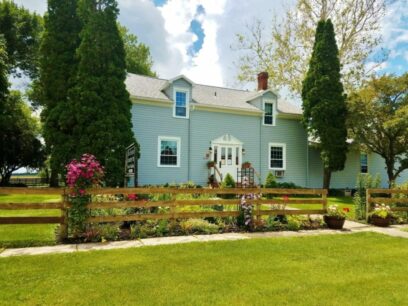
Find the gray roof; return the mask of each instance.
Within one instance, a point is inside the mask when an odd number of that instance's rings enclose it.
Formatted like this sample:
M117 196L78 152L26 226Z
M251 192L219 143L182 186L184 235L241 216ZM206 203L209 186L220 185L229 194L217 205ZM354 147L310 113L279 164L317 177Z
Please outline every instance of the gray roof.
M262 94L262 92L241 90L212 86L196 84L194 82L193 86L192 95L193 103L197 103L199 105L242 109L254 112L260 111L257 107L247 102ZM173 102L163 91L163 88L168 84L168 80L144 76L128 73L126 81L126 86L131 96L142 98L159 99L164 101ZM278 111L282 113L291 114L302 114L302 110L297 106L288 102L278 99Z

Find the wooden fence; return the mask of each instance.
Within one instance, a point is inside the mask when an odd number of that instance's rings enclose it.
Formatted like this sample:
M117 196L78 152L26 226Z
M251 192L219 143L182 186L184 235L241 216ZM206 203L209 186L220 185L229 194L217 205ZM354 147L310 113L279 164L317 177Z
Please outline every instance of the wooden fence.
M135 194L139 196L137 200L111 200L99 202L94 201L88 205L88 209L135 208L151 208L155 207L168 208L166 212L158 213L147 212L121 215L93 216L87 219L88 223L118 222L129 221L140 221L152 219L178 219L212 217L239 217L240 196L253 193L274 196L270 199L265 198L248 200L246 202L255 205L254 215L258 218L267 215L299 215L324 214L327 210L327 189L292 189L240 188L211 189L207 188L188 188L184 189L172 188L100 188L88 190L91 195L125 195ZM59 223L61 227L61 238L67 237L67 212L70 206L66 201L66 193L65 189L41 188L0 188L0 194L24 194L28 195L37 194L53 194L62 196L62 202L46 203L0 203L0 210L53 209L61 209L61 217L0 217L0 224L32 224ZM229 210L215 211L191 211L187 209L192 206L212 206L221 205ZM321 209L286 209L287 204L318 204L322 205ZM150 197L157 194L167 194L168 200L156 200L144 199L146 195ZM190 199L177 199L177 195L195 195ZM231 199L225 199L217 196L230 195L237 197ZM199 195L207 195L213 197L202 199Z
M378 189L366 189L366 218L368 219L369 214L372 210L373 204L384 204L388 205L399 204L406 204L406 206L400 207L390 206L391 211L408 211L408 197L399 197L395 195L408 195L408 190L394 189L382 189L376 188ZM376 197L373 195L377 195Z

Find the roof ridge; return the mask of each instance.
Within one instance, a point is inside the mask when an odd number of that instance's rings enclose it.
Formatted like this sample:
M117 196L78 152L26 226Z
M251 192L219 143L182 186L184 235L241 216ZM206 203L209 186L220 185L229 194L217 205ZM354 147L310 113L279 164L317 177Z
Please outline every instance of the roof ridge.
M239 89L227 87L216 86L203 84L199 84L195 83L195 85L203 86L208 87L224 89L231 90L239 91L247 93L254 93L257 91L252 91L241 89Z
M149 76L140 74L127 72L128 75L133 75L147 78L159 80L164 81L168 81L168 79L165 79L157 77Z
M217 86L204 84L196 83L193 84L195 85L204 86L208 87L224 89L231 90L239 91L249 93L255 93L258 92L254 90L252 91L241 89L232 88L228 87ZM159 80L165 81L169 81L169 79L167 79L156 77L150 76L134 73L126 72L130 75L134 75L147 78Z

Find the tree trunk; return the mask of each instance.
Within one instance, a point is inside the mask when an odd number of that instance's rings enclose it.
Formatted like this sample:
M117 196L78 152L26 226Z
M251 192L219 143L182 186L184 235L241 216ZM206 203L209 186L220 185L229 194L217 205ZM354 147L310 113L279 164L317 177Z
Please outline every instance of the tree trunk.
M13 172L8 172L6 173L1 177L0 186L7 186L9 185L12 173Z
M390 189L394 186L396 178L394 172L394 161L392 160L388 161L386 161L386 167L388 179L388 188Z
M58 173L55 169L51 169L51 175L49 181L50 188L51 187L59 187L58 177Z
M324 168L323 179L323 187L324 189L328 189L330 188L331 176L332 173L330 169L326 168Z

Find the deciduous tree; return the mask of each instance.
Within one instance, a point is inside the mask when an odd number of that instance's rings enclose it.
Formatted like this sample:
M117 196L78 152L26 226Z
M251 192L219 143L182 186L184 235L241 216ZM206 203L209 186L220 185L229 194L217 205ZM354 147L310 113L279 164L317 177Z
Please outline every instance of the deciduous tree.
M10 72L18 76L23 72L27 73L31 77L35 77L38 69L38 52L42 29L42 19L39 15L30 12L26 9L17 5L13 1L7 0L2 0L0 3L0 33L3 35L6 42L6 48L8 56L8 64Z
M153 62L150 54L150 50L148 46L138 41L137 36L129 32L127 28L119 24L118 25L119 29L124 45L126 57L126 68L127 72L132 73L150 76L157 77L156 73L152 70Z
M348 121L352 136L356 141L371 151L378 154L384 159L390 187L395 183L395 181L402 171L408 169L408 72L403 75L398 77L389 75L385 75L380 77L374 77L369 81L360 89L352 93L348 99L349 117Z
M333 21L339 50L339 57L342 64L342 80L347 90L359 86L375 67L380 64L386 54L380 56L377 63L368 70L366 64L367 58L379 44L381 40L379 33L382 18L385 13L385 0L298 0L295 8L288 8L282 18L273 17L271 28L266 28L263 22L257 20L252 24L248 26L248 33L237 34L237 43L235 47L243 53L237 62L239 70L238 79L242 81L252 81L259 71L268 71L271 84L280 88L286 86L295 94L301 94L302 82L308 69L308 64L311 56L314 39L315 28L319 20L325 20L329 18Z
M333 26L330 19L326 21L321 20L317 26L312 55L308 71L302 87L303 113L303 123L311 136L318 140L324 169L323 188L329 188L332 171L336 171L343 170L346 159L347 147L347 137L346 120L347 110L345 101L346 97L343 91L343 86L340 79L340 64Z
M31 110L22 99L21 94L17 91L12 91L7 97L4 102L4 111L1 115L2 129L0 135L0 174L1 178L0 185L8 185L12 172L24 167L39 168L45 160L45 156L42 144L39 139L39 125L37 120L32 115Z

